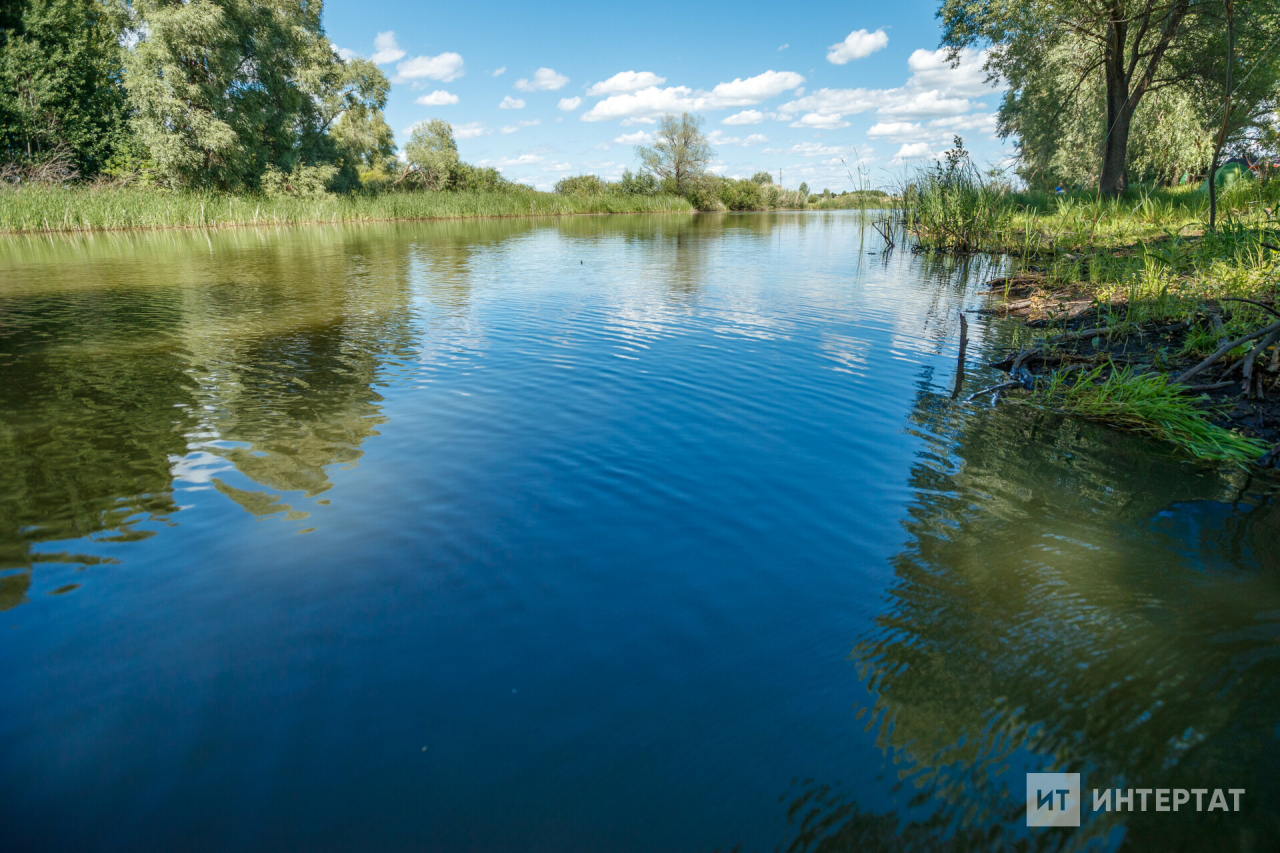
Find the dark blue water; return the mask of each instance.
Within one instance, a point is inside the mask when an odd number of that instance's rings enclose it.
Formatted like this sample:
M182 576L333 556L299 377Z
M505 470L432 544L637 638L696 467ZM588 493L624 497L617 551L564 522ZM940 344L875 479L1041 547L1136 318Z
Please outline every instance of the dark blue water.
M826 845L831 849L999 849L1007 843L1140 848L1179 839L1262 850L1276 822L1280 665L1277 512L1267 487L1237 471L1196 466L1151 443L1011 405L995 409L951 402L960 308L975 306L989 267L886 252L854 212L791 215L628 217L21 240L0 247L0 740L0 841L13 850L697 850ZM1211 777L1259 792L1243 814L1110 817L1073 834L1029 835L1021 823L1023 769L1082 769L1095 783ZM975 367L1006 331L975 320L970 352Z

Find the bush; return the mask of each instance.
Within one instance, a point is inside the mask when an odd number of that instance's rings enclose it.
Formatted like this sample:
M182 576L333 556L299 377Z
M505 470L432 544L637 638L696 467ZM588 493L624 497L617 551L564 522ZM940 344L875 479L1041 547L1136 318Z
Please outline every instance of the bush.
M635 195L656 195L659 190L659 182L653 174L646 172L633 173L628 169L622 173L621 179L614 186L620 193Z
M571 176L563 178L555 184L554 190L557 194L566 195L600 195L606 192L608 184L596 175L586 174L585 175Z
M699 211L710 211L723 210L724 206L719 196L719 188L715 179L708 176L704 176L698 180L691 181L683 197Z
M736 211L755 210L761 209L764 203L761 184L754 180L745 180L725 179L720 183L719 190L720 199L727 209Z
M507 190L513 188L514 184L503 176L497 169L490 167L481 167L459 161L450 168L446 188L455 191Z
M328 194L330 186L338 174L338 168L332 165L314 166L305 166L300 164L290 172L283 172L273 166L269 166L262 176L261 185L264 194L273 198L292 196L304 198L320 198Z

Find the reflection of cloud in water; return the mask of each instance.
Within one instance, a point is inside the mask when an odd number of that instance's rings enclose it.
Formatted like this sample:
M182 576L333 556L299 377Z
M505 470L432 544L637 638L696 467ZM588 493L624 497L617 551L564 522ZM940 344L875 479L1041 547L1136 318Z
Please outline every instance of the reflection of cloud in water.
M831 369L865 378L872 344L868 341L850 336L831 333L827 333L822 336L819 350L822 355L839 365Z

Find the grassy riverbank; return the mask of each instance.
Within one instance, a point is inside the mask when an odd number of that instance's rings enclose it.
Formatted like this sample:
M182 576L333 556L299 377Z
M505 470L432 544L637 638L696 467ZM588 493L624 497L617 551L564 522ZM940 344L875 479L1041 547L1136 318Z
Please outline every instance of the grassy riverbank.
M1005 392L1052 409L1163 438L1191 455L1210 460L1275 462L1280 430L1280 327L1274 330L1280 297L1280 183L1240 182L1222 195L1214 228L1209 226L1208 196L1197 189L1144 189L1110 201L1095 196L1018 193L971 175L952 181L923 179L907 197L901 220L923 251L1002 253L1012 258L1011 275L992 282L987 312L1021 320L1014 349L1000 366L1012 374Z
M692 211L686 199L668 195L633 195L614 193L586 196L564 195L525 190L327 194L313 198L291 196L274 197L206 192L166 192L148 188L73 186L42 186L0 190L0 233L24 233L288 224L584 214Z

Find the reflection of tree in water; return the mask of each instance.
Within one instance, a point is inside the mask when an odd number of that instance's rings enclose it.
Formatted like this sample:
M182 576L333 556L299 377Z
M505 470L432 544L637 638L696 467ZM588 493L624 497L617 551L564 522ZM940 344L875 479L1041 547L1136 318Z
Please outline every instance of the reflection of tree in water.
M1029 843L1049 849L1077 848L1122 826L1124 850L1262 849L1280 837L1275 767L1280 766L1280 510L1274 493L1232 508L1231 477L1154 455L1143 441L1013 407L959 416L948 402L922 391L914 417L933 441L911 474L917 497L906 525L911 541L895 561L897 578L887 608L853 654L877 699L870 713L881 746L898 762L902 778L934 812L931 820L884 830L903 842L887 846L865 840L898 818L860 813L853 801L814 787L797 807L798 849L955 849L994 850ZM1242 812L1106 813L1089 823L1089 789L1102 788L1246 788ZM1023 770L1029 768L1083 772L1086 824L1080 831L1026 831Z
M185 415L173 405L184 398L186 362L175 348L173 333L181 308L169 294L55 293L39 298L8 297L0 302L0 570L27 569L38 559L90 563L94 558L31 553L31 543L105 535L110 541L125 541L151 535L134 527L143 518L163 517L175 511L169 475L169 455L185 452ZM25 572L1 578L0 609L21 602L30 580Z
M174 514L172 463L196 446L226 458L258 486L315 495L329 487L326 467L359 459L361 443L381 420L375 387L383 362L410 347L406 244L351 230L322 235L303 230L274 235L248 232L188 236L184 243L167 234L104 239L103 245L77 245L78 255L63 259L61 244L37 245L17 260L13 295L0 304L0 569L24 569L0 578L0 607L14 606L25 598L32 563L51 560L92 563L95 557L34 552L36 543L83 538L114 542L151 535L138 524ZM252 512L292 511L275 496L218 482L221 491Z

